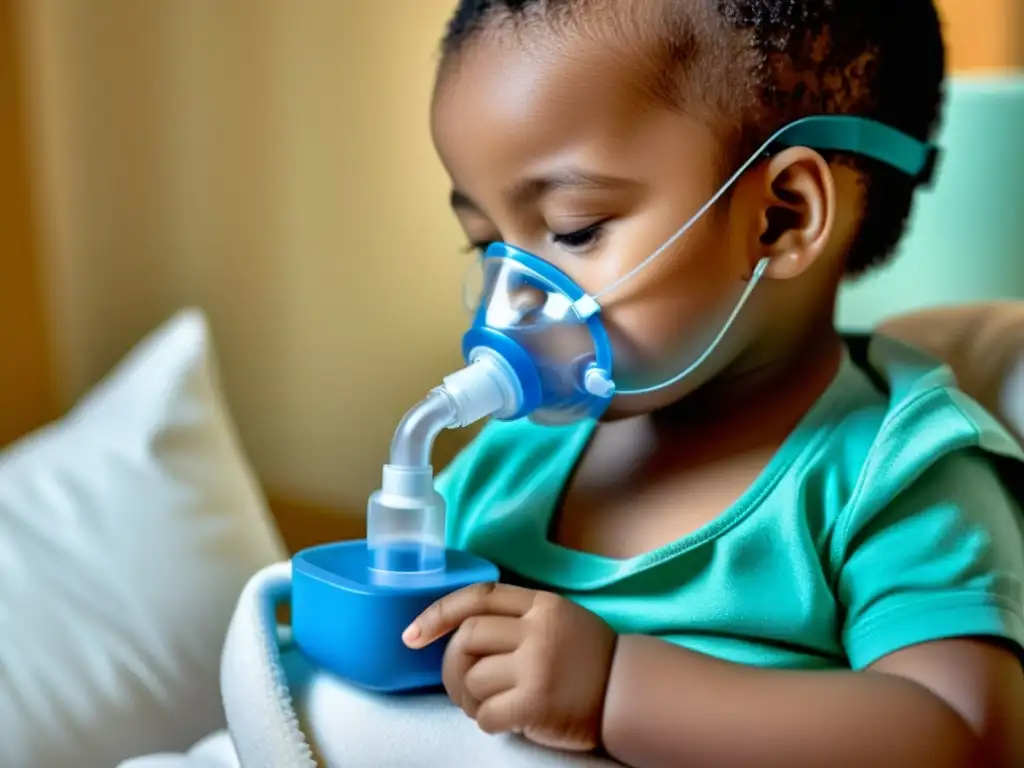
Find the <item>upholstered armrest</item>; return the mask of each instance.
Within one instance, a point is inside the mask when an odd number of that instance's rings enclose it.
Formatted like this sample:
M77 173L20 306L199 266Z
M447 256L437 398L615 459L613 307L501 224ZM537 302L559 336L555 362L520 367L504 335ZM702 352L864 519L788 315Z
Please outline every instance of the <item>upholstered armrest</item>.
M907 314L883 323L878 331L919 347L949 364L956 374L960 387L984 406L1024 445L1024 302L985 302L983 303L921 311Z

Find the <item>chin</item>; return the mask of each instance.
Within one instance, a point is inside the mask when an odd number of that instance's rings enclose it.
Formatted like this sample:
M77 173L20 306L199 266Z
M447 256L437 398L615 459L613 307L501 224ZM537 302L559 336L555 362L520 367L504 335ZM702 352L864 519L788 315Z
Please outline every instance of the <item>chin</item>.
M676 384L645 395L619 395L613 398L612 403L599 421L610 422L647 415L669 410L682 412L691 407L702 408L701 402L722 381L728 379L734 366L738 364L738 360L725 354L726 350L721 350L721 354L712 357Z
M598 421L611 422L652 414L669 408L685 407L686 401L708 383L708 379L697 380L691 376L671 387L643 395L626 395L616 396L607 410Z

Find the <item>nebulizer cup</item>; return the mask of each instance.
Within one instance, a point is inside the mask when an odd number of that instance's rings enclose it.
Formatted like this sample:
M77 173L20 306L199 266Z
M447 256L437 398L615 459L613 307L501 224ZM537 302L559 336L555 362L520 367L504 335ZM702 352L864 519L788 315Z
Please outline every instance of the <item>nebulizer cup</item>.
M429 468L407 467L388 465L384 470L382 487L369 498L367 516L367 545L369 553L369 567L380 578L387 578L389 574L431 574L445 570L445 502L433 488L433 473Z

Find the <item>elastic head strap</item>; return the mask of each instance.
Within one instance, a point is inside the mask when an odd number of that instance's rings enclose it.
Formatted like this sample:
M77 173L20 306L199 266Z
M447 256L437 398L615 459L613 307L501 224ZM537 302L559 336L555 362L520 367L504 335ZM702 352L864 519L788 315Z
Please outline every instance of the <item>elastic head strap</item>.
M940 153L936 146L919 140L897 129L871 119L846 115L823 115L803 118L780 129L770 140L770 144L786 146L805 146L819 150L843 151L873 159L886 164L908 175L919 184L928 186L933 180Z

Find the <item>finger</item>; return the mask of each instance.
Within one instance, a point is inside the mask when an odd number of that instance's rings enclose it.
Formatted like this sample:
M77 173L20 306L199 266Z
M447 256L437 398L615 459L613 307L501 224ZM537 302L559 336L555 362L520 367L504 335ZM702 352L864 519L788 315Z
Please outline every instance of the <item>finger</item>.
M513 654L501 654L484 657L475 662L464 675L463 686L470 698L477 702L483 702L511 689L516 685L517 673L516 659L513 658ZM470 714L471 718L476 716L476 712Z
M442 683L451 701L473 718L479 703L466 691L465 680L469 670L480 658L463 652L456 643L449 643L445 651L442 664Z
M452 637L450 644L457 646L458 650L468 655L479 657L513 652L521 643L526 632L522 619L507 616L483 615L485 616L471 616L461 624Z
M474 718L481 730L489 734L524 731L537 716L536 705L517 688L512 688L483 701L478 707Z
M465 678L470 669L483 657L512 653L519 645L525 631L521 619L502 616L472 616L464 622L454 634L445 651L442 666L442 683L453 702L472 717L479 698L467 697Z
M455 629L471 616L484 615L523 616L533 604L535 591L504 584L488 582L471 585L443 597L427 608L403 633L403 640L410 648L420 648L427 645Z

